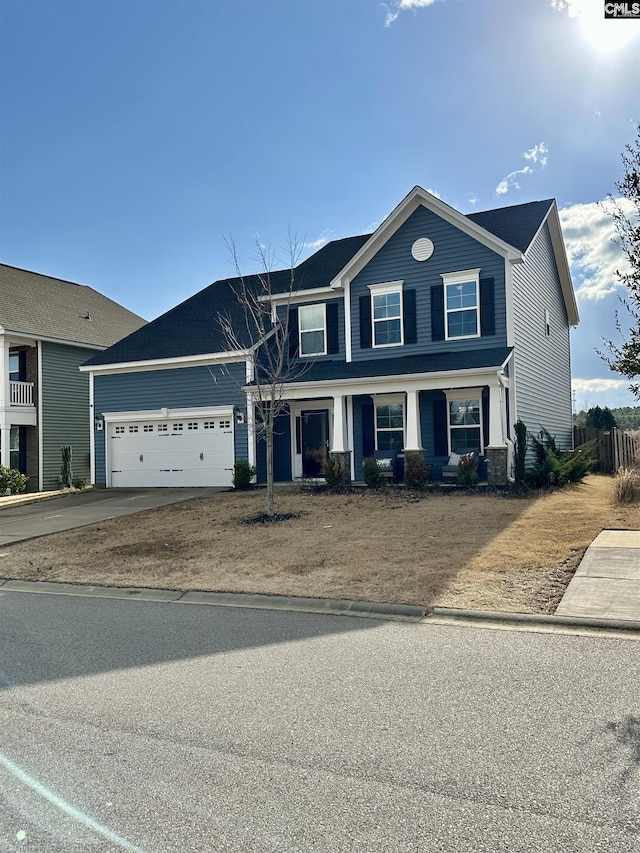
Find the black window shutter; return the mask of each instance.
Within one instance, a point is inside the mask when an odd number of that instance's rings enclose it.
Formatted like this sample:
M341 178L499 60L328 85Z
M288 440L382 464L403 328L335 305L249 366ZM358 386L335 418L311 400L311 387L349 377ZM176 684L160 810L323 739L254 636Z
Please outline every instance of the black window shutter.
M334 302L329 302L326 306L327 338L327 354L335 354L339 352L338 323L338 303Z
M445 339L444 296L444 285L435 285L431 287L431 316L432 340L437 341L441 341Z
M372 347L371 312L371 299L369 294L360 297L359 303L360 317L360 345L363 349Z
M482 407L483 433L485 447L489 445L489 389L485 386L482 390ZM481 449L484 453L484 448Z
M434 448L434 456L448 456L447 420L447 404L446 399L436 399L433 403Z
M289 357L294 358L298 356L299 341L298 340L298 309L295 307L290 307L288 315L288 327L289 349Z
M416 298L416 293L415 289L411 289L403 291L403 307L404 315L403 319L404 327L404 344L413 344L417 342Z
M495 311L494 288L494 278L480 279L480 323L482 336L495 335Z
M26 381L26 356L27 354L25 350L19 352L18 356L19 370L19 381Z
M368 458L373 456L375 451L374 416L374 407L372 403L364 403L361 410L362 416L362 442L363 458Z

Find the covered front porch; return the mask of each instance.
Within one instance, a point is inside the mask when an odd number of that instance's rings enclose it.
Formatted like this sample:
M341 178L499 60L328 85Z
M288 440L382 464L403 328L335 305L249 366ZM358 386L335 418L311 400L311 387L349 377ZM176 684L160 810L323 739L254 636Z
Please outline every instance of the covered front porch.
M280 481L323 478L326 461L333 455L340 456L351 481L361 481L363 460L382 455L402 459L411 453L420 453L432 469L432 480L439 481L453 468L455 478L457 455L474 451L481 463L489 462L489 478L496 484L506 483L510 428L509 378L503 369L452 373L446 376L376 377L356 382L338 381L331 384L301 382L288 385L285 392L286 408L278 417L274 439L274 477ZM265 479L265 458L264 443L258 434L255 438L255 458L259 481Z

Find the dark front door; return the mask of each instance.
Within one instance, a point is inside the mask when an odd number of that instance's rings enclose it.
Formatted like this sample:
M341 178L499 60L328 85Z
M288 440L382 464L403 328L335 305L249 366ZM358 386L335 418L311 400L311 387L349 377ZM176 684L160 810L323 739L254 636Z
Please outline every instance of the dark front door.
M328 455L329 433L329 414L327 410L306 411L301 412L302 440L302 464L304 477L323 477Z

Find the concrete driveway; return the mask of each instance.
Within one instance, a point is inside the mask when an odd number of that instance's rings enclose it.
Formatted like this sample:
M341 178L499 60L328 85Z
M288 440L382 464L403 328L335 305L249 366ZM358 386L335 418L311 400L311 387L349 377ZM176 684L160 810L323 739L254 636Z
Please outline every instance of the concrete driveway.
M173 488L99 489L74 493L38 502L21 505L8 505L0 510L0 546L96 523L117 517L200 497L208 497L228 489L213 488Z

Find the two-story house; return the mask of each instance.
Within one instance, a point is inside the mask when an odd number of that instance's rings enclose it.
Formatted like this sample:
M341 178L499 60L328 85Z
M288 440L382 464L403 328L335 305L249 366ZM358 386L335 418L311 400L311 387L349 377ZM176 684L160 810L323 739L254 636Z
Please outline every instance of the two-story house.
M28 491L57 489L60 485L61 447L72 446L74 475L88 480L90 476L90 447L93 428L89 412L89 376L79 373L79 366L97 351L101 351L144 324L144 320L91 288L3 264L0 268L0 463L28 475Z
M293 363L305 368L292 371L285 387L286 411L280 415L275 438L274 463L276 480L321 476L329 452L341 455L353 480L361 480L362 460L378 452L421 453L438 478L444 463L455 464L456 454L473 450L488 461L493 483L507 481L513 425L520 418L533 432L546 427L563 447L570 447L572 430L569 331L579 320L555 201L547 200L464 215L417 186L372 234L332 241L295 268L293 293L288 270L270 273L273 312L287 311ZM109 486L158 485L229 485L235 460L248 459L264 478L264 444L256 440L251 340L244 335L242 311L236 299L237 279L218 281L107 350L92 357L82 369L90 373L94 417L94 480ZM220 314L228 314L236 325L239 344L231 350L219 322Z

